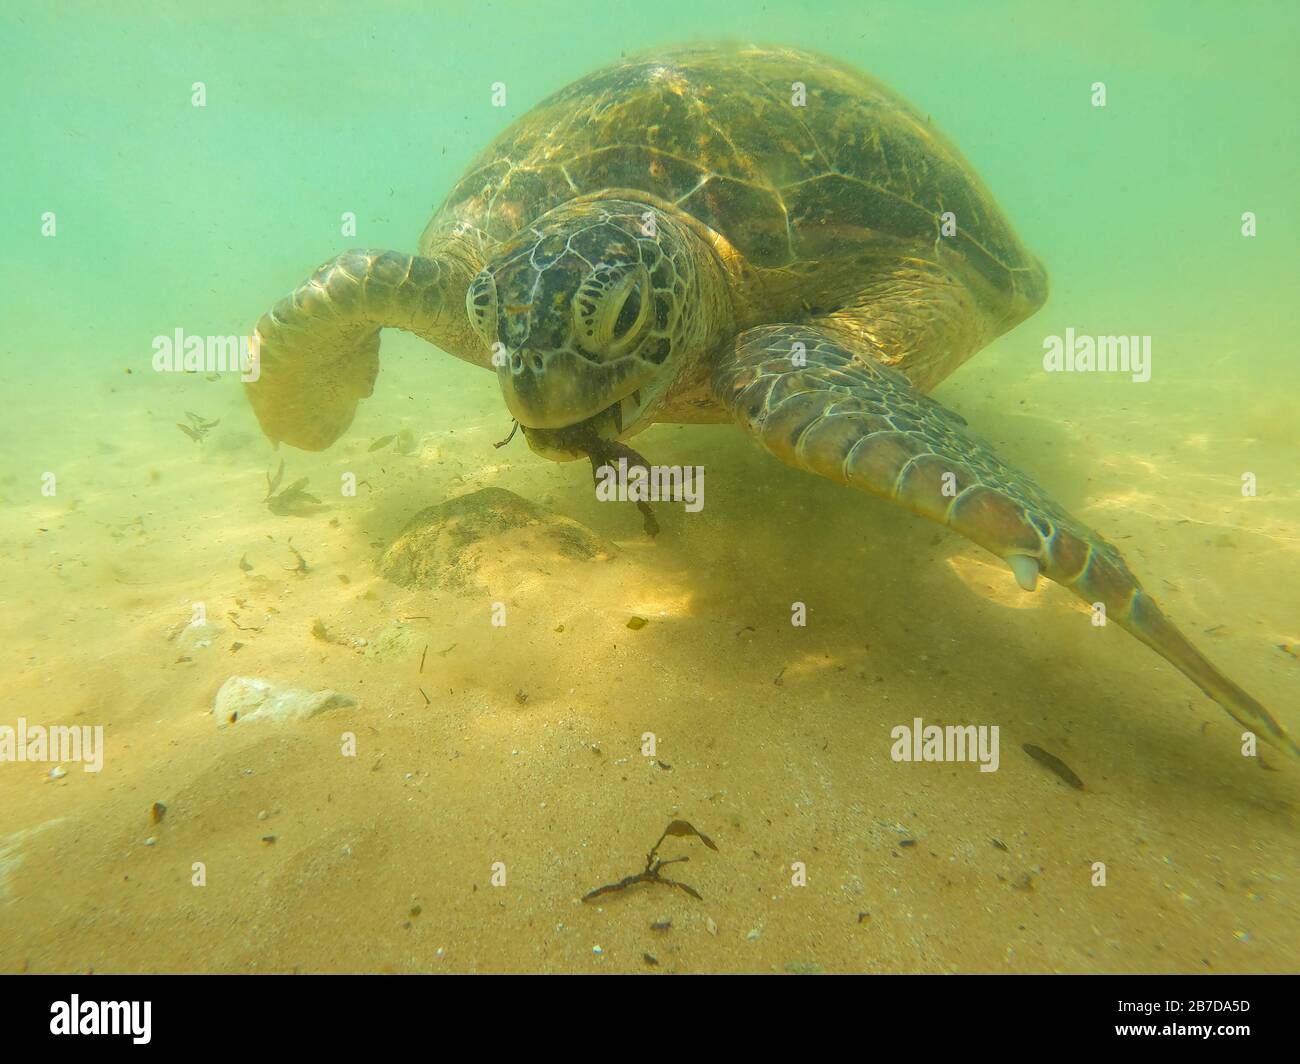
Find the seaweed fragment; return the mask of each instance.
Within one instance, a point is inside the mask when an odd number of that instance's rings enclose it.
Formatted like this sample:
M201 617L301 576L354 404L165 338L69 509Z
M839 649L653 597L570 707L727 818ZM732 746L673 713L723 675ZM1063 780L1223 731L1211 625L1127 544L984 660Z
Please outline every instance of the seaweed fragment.
M702 896L690 885L662 876L661 869L671 864L689 861L688 856L662 860L655 859L659 848L668 836L686 837L694 836L716 853L718 848L714 842L685 820L673 820L667 827L647 855L644 869L640 872L625 877L617 882L598 887L583 896L582 901L586 902L607 893L619 892L639 883L659 883L678 888L698 900L703 900Z
M397 438L396 434L391 434L375 440L368 448L368 453L372 453L381 449L393 442Z
M328 632L322 620L315 618L310 630L312 636L316 639L324 642L342 646L351 646L350 642L346 638L335 636Z
M208 420L192 412L187 411L186 416L190 421L190 426L180 423L176 423L178 428L197 443L201 443L210 430L220 424L220 419L214 420Z
M516 419L512 421L512 427L508 435L502 440L493 444L494 448L498 449L509 443L514 437L520 426L520 422Z
M404 428L396 434L396 441L393 447L393 452L403 456L409 456L415 452L417 441L415 435L410 428Z
M1080 791L1084 790L1084 784L1080 777L1062 761L1054 755L1032 744L1023 744L1022 749L1032 758L1045 766L1067 784Z
M288 516L302 513L304 503L314 506L321 506L321 499L304 491L310 480L304 477L296 481L278 494L267 498L266 505L271 512L278 516Z
M269 471L266 475L267 481L267 491L266 500L270 500L275 493L283 477L285 465L285 460L281 458L277 471L273 478Z
M241 625L238 614L232 610L227 612L226 616L230 619L235 628L241 631L261 632L263 627L247 626Z
M641 455L626 445L617 441L604 439L592 433L585 438L574 441L574 445L587 453L592 465L593 483L599 483L600 476L599 470L606 465L614 466L619 458L627 459L628 467L641 466L649 473L651 464ZM653 539L661 529L648 502L639 499L635 504L643 517L643 530Z
M293 567L283 567L288 571L303 574L309 572L309 567L305 559L297 549L293 546L291 538L286 544L287 548L291 551L297 560L297 565Z

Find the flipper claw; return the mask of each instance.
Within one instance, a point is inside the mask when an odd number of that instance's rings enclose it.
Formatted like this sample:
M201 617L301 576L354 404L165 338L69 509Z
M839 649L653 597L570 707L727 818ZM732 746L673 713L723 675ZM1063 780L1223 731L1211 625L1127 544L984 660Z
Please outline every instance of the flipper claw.
M1024 590L1030 592L1035 591L1040 569L1037 560L1027 555L1019 554L1013 554L1005 558L1019 586Z

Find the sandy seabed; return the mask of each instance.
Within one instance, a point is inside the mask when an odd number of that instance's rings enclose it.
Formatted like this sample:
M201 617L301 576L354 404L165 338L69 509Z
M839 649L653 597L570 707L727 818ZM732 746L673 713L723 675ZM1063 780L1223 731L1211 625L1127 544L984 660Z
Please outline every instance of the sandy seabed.
M278 517L265 506L266 474L278 464L233 382L124 373L110 361L76 398L32 383L14 399L0 480L2 723L103 725L104 771L36 763L0 764L0 971L11 972L730 972L1280 972L1300 969L1300 771L1274 753L1270 772L1239 756L1236 726L1188 681L1116 627L1094 629L1084 606L1055 584L1024 594L999 561L942 528L777 464L729 427L654 427L635 443L653 462L706 466L706 505L698 515L661 505L659 537L647 539L634 508L596 502L588 468L536 459L521 440L494 450L510 423L491 377L411 341L387 340L379 389L342 442L319 456L286 451L285 483L306 475L323 503L315 513ZM1121 548L1151 593L1209 656L1299 732L1296 589L1300 581L1300 505L1286 413L1259 399L1248 418L1229 419L1221 382L1183 380L1184 403L1109 381L1028 378L992 357L969 365L937 392L1010 459ZM590 527L609 557L583 562L524 547L484 557L479 591L402 589L379 576L376 561L416 511L484 486L504 487ZM349 693L359 704L299 722L247 721L219 728L210 707L232 674ZM914 720L1000 726L1001 768L891 761L891 728ZM691 858L664 870L702 896L650 883L583 903L586 892L640 870L652 842L679 817L717 843L669 837L659 856ZM1025 742L1053 751L1085 781L1075 791L1021 751ZM188 409L221 423L198 445L174 428ZM416 437L410 456L368 446L407 427ZM344 470L365 482L354 499L328 489ZM199 601L212 626L200 640L187 628ZM1259 496L1241 498L1240 470L1257 474ZM807 627L790 626L791 603L808 605ZM40 496L44 471L57 473L57 495Z

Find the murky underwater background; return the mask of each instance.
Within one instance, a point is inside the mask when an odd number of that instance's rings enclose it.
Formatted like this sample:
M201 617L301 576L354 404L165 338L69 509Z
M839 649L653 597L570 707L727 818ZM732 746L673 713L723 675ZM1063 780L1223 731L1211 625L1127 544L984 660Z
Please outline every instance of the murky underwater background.
M655 426L634 444L657 463L706 465L706 507L696 515L662 505L653 542L632 508L597 504L585 464L553 465L502 439L511 423L493 378L404 334L385 332L379 383L344 439L323 454L271 450L234 379L151 371L154 336L241 334L322 261L352 245L412 250L429 214L480 147L549 92L628 51L695 38L737 37L816 48L873 72L930 115L973 164L1053 279L1050 303L943 383L934 394L1123 551L1148 588L1211 658L1300 732L1300 467L1297 268L1297 9L1289 3L1226 4L566 3L319 3L289 15L260 4L59 5L1 15L0 366L0 722L104 726L104 769L0 762L0 971L1295 971L1300 964L1300 772L1273 753L1271 773L1238 756L1237 726L1182 676L1116 627L1094 630L1082 605L1054 584L1023 594L1000 562L963 539L893 508L779 465L729 427ZM587 526L603 549L581 562L515 538L482 555L478 589L408 591L380 577L376 562L417 510L493 485ZM216 725L212 699L231 675L348 693L359 704L301 721ZM1001 727L1000 771L890 760L890 729L914 719ZM1042 342L1065 332L1152 336L1152 379L1042 372ZM686 819L718 845L669 837L660 853L702 897L652 884L582 903L585 892L634 872L672 819ZM265 488L280 459L323 499L311 513L272 514ZM1072 790L1021 751L1026 742L1053 751L1085 781ZM200 444L176 429L189 411L217 424ZM337 497L341 469L366 482L356 498ZM807 628L789 625L793 601L809 604ZM405 452L373 442L407 429ZM504 629L488 622L495 601L510 611Z

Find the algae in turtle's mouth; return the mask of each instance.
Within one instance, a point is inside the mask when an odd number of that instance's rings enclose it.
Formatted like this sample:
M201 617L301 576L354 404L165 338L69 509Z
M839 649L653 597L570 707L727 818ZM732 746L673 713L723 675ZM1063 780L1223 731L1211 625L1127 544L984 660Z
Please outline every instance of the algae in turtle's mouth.
M642 411L640 389L621 398L595 414L562 428L535 428L522 424L523 429L530 442L547 450L563 452L578 457L590 457L595 453L604 453L605 443L616 438L639 417ZM631 411L624 410L625 404L631 402Z
M631 465L649 467L649 462L634 450L614 438L614 433L603 435L599 432L599 422L604 418L610 428L619 428L611 412L620 406L622 400L598 414L561 429L532 429L522 426L532 449L553 458L559 453L575 459L585 457L591 460L593 475L598 481L602 466L617 464L621 458ZM636 501L637 507L642 513L645 532L653 538L659 531L658 523L648 503L644 501ZM639 401L635 412L640 413Z

